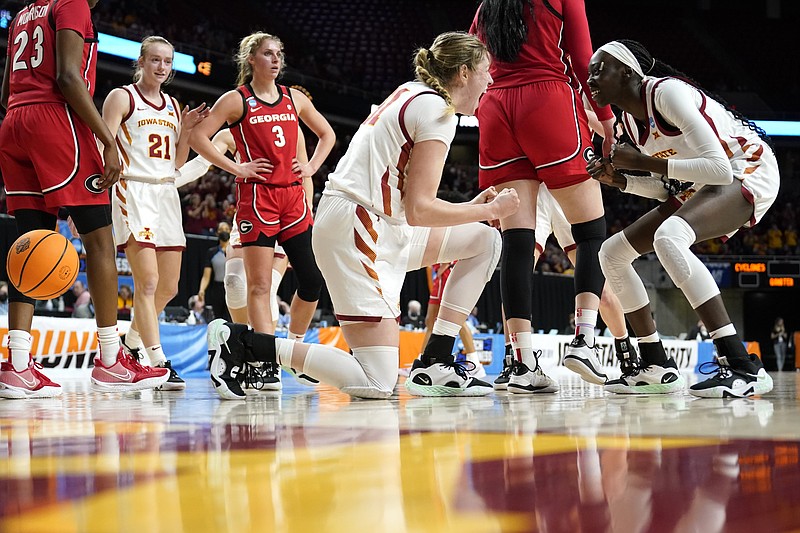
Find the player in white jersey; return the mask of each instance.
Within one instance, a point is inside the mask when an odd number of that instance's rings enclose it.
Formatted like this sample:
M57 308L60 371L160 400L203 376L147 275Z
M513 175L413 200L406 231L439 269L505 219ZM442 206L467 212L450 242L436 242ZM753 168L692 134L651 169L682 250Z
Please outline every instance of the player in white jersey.
M172 78L173 46L165 39L156 35L143 39L134 77L134 83L111 91L103 106L103 119L114 134L123 162L122 177L112 190L112 212L115 241L118 249L125 250L134 278L134 318L124 340L124 347L138 356L143 347L152 366L170 368L170 378L163 386L163 390L182 390L186 384L172 367L161 346L158 325L158 315L177 293L182 253L185 247L180 200L174 182L176 172L186 161L189 151L188 138L192 128L209 114L203 103L195 109L181 109L173 98L161 91L162 85Z
M415 59L417 81L403 84L361 124L347 151L330 177L318 209L313 236L314 251L333 301L334 309L353 355L326 345L311 345L254 332L242 326L215 321L209 327L209 347L213 380L222 398L244 398L234 375L250 360L274 362L303 371L356 397L387 398L393 393L399 360L399 295L406 272L432 264L458 260L444 292L438 318L420 361L415 362L406 385L414 395L486 395L492 386L467 375L466 368L455 361L452 353L456 335L490 278L500 257L500 237L496 230L478 222L497 219L500 214L513 213L520 204L514 190L499 194L491 187L467 204L453 204L436 198L442 170L458 122L454 113L474 114L479 99L491 82L487 49L476 37L454 31L437 37L430 49L418 49Z
M626 144L615 144L609 160L592 160L587 167L594 178L629 192L664 200L674 197L679 201L667 201L606 241L601 248L600 261L609 284L618 297L638 340L643 366L639 374L608 383L605 389L623 393L671 392L681 378L673 359L667 358L652 319L647 292L631 264L640 255L653 250L675 284L679 287L707 327L717 350L719 366L712 369L713 376L690 387L690 394L702 397L748 396L770 392L773 383L758 357L747 353L723 303L720 292L710 272L689 248L695 243L731 235L758 222L776 198L779 186L778 166L766 134L752 122L709 95L682 73L652 57L640 43L625 40L607 43L593 55L589 67L589 86L596 103L617 105L623 111L622 124L638 150ZM627 176L619 169L650 172L650 177ZM697 191L690 195L683 190L694 182Z

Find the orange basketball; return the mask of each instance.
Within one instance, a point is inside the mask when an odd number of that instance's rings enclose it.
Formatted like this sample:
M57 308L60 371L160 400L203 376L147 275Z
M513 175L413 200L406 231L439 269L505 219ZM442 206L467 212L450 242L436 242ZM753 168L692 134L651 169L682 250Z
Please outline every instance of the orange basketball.
M7 271L10 282L23 294L36 300L47 300L58 297L71 288L75 281L79 270L79 259L75 247L62 234L49 230L33 230L19 237L12 245L7 258Z

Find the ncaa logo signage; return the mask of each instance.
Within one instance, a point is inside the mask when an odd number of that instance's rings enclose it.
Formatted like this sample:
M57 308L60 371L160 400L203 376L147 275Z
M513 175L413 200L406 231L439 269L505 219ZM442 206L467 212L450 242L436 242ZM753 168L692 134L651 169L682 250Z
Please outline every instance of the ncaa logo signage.
M586 162L588 162L592 159L594 158L594 152L592 147L587 147L583 152L583 157Z
M238 223L239 225L239 229L240 233L245 234L249 233L253 228L253 224L249 221L245 220L243 220Z
M95 174L90 176L86 179L85 184L86 189L93 193L98 194L104 192L102 188L98 185L102 176L99 174Z

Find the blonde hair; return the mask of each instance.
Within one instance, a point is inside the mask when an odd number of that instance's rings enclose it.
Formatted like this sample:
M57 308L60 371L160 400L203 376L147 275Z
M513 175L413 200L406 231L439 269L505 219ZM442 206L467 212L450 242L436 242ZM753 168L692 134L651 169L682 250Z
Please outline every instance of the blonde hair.
M424 83L441 95L445 100L448 106L447 114L453 114L455 110L451 96L446 88L457 75L462 65L466 65L473 72L488 53L486 47L476 36L463 32L447 32L437 36L429 49L419 48L415 53L414 60L416 80Z
M148 36L143 39L141 45L139 58L134 62L135 72L134 70L133 80L135 84L142 79L143 72L139 61L143 61L151 46L158 43L168 45L172 50L174 60L174 47L166 38L159 36ZM172 68L168 77L162 85L165 85L171 82L175 74L174 68Z
M244 85L252 81L253 75L253 70L252 65L248 62L248 58L254 55L263 42L267 40L272 40L277 44L280 50L281 65L281 69L280 73L282 73L285 65L284 54L283 52L284 46L281 40L277 36L262 32L257 32L245 37L240 41L239 50L235 57L235 61L239 69L237 81L237 86Z

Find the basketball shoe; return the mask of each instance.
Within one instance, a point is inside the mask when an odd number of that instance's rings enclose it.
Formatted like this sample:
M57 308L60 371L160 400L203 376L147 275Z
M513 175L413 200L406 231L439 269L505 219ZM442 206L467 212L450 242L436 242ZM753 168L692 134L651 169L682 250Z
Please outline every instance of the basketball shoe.
M18 373L10 362L3 362L0 366L0 397L11 399L42 398L58 397L63 393L60 385L52 381L39 371L43 366L30 358L27 368Z
M115 364L108 366L103 365L101 357L95 357L91 378L93 386L98 390L105 392L124 392L155 388L166 382L169 378L169 370L165 368L155 368L141 365L132 355L128 353L120 346Z
M536 361L535 369L531 369L525 364L520 361L513 361L511 373L507 388L508 392L516 394L551 393L559 392L559 384L546 375L545 375L538 363L538 356L542 353L540 351L534 354Z
M674 358L670 357L662 364L653 364L631 368L623 368L623 373L620 378L607 381L604 387L604 391L621 394L650 394L654 393L667 394L684 390L685 380L681 375Z
M165 383L159 387L159 390L166 391L176 391L185 390L186 386L185 381L181 378L177 372L172 366L170 360L166 360L164 364L156 367L157 368L166 368L169 372L169 377Z
M283 369L293 376L297 382L303 385L308 386L317 386L320 382L314 378L306 374L299 372L292 368L287 367L283 367Z
M470 376L469 372L474 363L468 362L457 362L447 363L435 362L427 365L417 358L413 364L410 374L405 383L407 391L414 396L484 396L492 392L492 385Z
M607 379L606 373L604 374L596 353L596 346L589 346L586 342L583 334L578 334L568 346L564 360L564 366L580 375L587 382L599 385L604 385Z
M246 395L241 386L240 382L243 373L248 371L246 360L247 349L242 342L241 335L249 330L247 325L226 322L222 319L216 319L209 324L207 330L207 339L209 358L210 378L216 390L222 399L234 400L239 399L246 399Z
M499 376L494 380L493 387L496 390L507 390L508 385L513 365L511 357L507 356L503 360L503 367L501 372Z
M749 364L747 369L734 368L729 365L726 356L718 357L717 362L711 362L703 363L699 369L700 373L707 375L715 374L709 378L692 385L689 389L690 394L700 397L709 398L746 397L765 394L771 391L773 387L773 380L766 372L760 359L755 354L748 354Z

